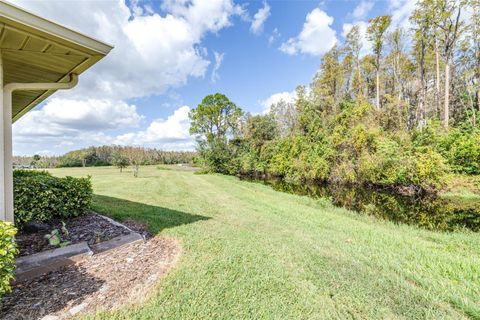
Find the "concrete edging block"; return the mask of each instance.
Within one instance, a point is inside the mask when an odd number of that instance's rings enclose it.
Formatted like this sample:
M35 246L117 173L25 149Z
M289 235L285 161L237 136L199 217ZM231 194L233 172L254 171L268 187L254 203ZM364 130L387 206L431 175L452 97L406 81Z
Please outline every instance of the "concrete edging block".
M143 236L137 233L130 233L130 234L117 237L107 241L101 242L97 244L91 246L91 248L95 254L98 253L103 252L117 248L127 244L135 243L140 241L144 241L144 240Z
M93 255L93 252L86 242L79 243L60 248L53 249L27 256L21 257L16 259L16 282L31 279L46 273L76 262L84 258L84 257Z

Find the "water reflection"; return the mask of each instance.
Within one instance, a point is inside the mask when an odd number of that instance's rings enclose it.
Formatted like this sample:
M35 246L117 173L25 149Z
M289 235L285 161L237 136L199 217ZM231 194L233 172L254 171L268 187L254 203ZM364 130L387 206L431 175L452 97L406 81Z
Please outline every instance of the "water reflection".
M342 207L361 213L367 214L399 223L414 224L427 229L450 231L462 229L468 229L474 231L480 231L480 203L476 201L467 201L451 200L435 197L426 197L416 198L403 196L389 192L365 188L358 188L320 184L296 184L274 179L260 179L249 177L242 177L240 179L263 183L270 186L279 191L319 198L329 198L335 206Z

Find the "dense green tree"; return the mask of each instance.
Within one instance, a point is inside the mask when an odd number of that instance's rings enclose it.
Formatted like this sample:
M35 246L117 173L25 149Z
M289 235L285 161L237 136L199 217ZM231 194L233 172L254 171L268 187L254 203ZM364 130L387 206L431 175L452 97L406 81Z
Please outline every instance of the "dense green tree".
M257 115L248 117L246 124L246 128L245 139L247 139L257 146L264 144L267 141L274 140L278 136L277 125L272 115Z
M224 95L219 93L205 96L200 104L189 113L191 122L190 133L196 136L198 144L198 150L200 155L210 169L219 172L227 173L230 169L225 164L230 157L231 150L229 144L229 140L235 136L240 126L240 119L243 113L241 109Z
M190 133L197 136L200 139L204 139L208 142L215 140L222 139L226 140L229 136L233 136L238 128L239 122L238 122L242 114L242 110L239 108L223 94L217 93L206 96L197 107L190 111L189 115L191 122Z
M341 52L337 45L334 45L323 57L319 72L317 74L313 86L313 93L317 100L316 102L320 104L322 110L329 111L333 111L338 105L341 99L342 88L344 83L344 69L340 61Z

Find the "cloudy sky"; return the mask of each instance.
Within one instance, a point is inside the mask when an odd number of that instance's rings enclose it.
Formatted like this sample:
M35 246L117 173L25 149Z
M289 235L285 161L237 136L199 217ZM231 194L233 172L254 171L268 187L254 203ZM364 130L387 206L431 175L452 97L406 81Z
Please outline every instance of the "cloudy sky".
M196 145L188 133L188 111L199 103L204 96L211 93L222 92L244 110L254 113L261 113L278 99L291 99L296 85L309 83L318 68L322 55L336 43L343 43L345 35L355 23L365 30L368 18L385 13L393 15L393 24L408 27L408 17L414 6L414 0L397 0L263 1L239 2L228 0L103 1L45 1L17 0L15 4L37 14L116 46L108 56L82 75L78 86L72 90L59 92L14 123L14 151L15 155L34 154L61 154L75 148L107 144L134 145L172 150L191 150ZM369 51L367 42L364 46L365 53Z

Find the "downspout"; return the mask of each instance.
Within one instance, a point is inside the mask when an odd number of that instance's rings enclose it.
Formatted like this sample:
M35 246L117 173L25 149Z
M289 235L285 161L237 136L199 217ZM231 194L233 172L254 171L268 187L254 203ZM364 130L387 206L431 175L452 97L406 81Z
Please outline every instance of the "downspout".
M72 73L70 76L70 81L66 83L9 83L3 87L3 106L4 154L4 174L5 216L6 221L14 222L13 180L12 141L12 95L14 91L25 90L55 90L70 89L76 86L78 82L78 76Z

